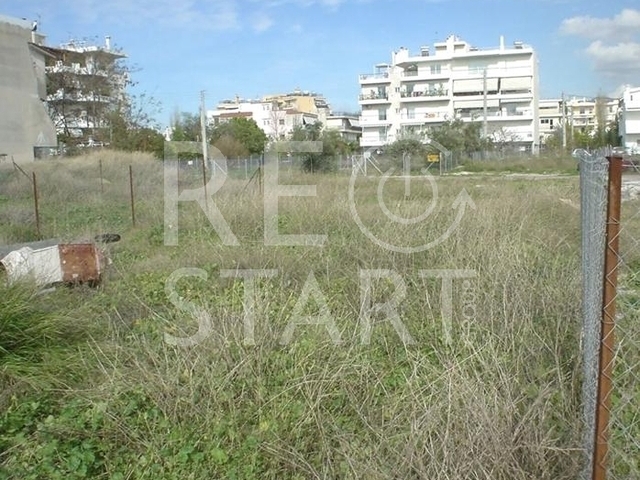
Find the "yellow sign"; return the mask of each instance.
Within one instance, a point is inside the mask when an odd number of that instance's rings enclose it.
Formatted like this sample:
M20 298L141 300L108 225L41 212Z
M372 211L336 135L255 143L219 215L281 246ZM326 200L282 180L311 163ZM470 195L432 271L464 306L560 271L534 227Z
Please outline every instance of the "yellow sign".
M431 153L427 155L427 161L431 163L436 163L440 161L440 155L437 153Z

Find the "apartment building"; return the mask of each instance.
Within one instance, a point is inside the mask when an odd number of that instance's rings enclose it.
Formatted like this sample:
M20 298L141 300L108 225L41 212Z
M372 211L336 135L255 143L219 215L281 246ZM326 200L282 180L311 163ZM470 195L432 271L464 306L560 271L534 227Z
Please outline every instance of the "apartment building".
M539 128L540 141L543 145L546 139L552 135L557 129L562 127L563 123L563 110L564 100L555 98L553 99L540 99L539 102L538 114L540 123Z
M272 99L266 100L262 99L256 100L237 98L220 102L216 109L207 111L207 119L210 124L217 125L233 118L240 117L253 119L271 140L283 139L290 135L296 126L302 126L315 123L320 120L319 114L302 111L285 104L280 104Z
M640 87L627 87L623 94L621 106L619 130L622 140L622 144L628 153L633 154L640 154Z
M93 45L83 41L71 41L58 47L44 47L49 54L46 66L47 86L47 101L49 112L58 133L66 143L82 146L91 146L108 144L110 140L109 116L115 104L125 99L125 91L128 80L127 72L117 63L127 55L112 49L110 37L106 37L104 45Z
M587 131L594 130L600 127L605 128L616 119L618 113L619 99L603 97L590 98L584 97L573 97L566 100L567 116L567 121L569 126L574 130Z
M392 53L390 64L377 64L373 73L359 76L360 91L359 102L362 111L360 121L362 131L361 146L366 148L382 146L393 142L405 133L439 126L445 121L457 118L467 121L482 121L484 133L496 141L505 142L521 150L537 152L539 147L538 88L538 71L537 58L533 48L518 41L507 47L502 36L498 47L480 49L451 34L444 42L435 43L434 50L423 46L418 54L412 54L404 47Z
M350 143L359 143L362 133L362 129L359 123L359 117L347 114L333 114L326 117L326 128L329 129L338 131L343 140Z
M324 97L316 92L304 91L296 89L292 92L283 94L267 95L262 98L262 102L269 102L276 105L279 110L296 110L300 112L316 115L318 119L324 124L327 116L330 114L330 106Z

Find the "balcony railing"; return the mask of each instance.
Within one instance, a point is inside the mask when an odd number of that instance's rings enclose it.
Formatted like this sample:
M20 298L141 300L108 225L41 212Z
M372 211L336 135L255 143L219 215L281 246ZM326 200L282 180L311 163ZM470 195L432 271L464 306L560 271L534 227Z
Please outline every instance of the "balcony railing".
M359 99L362 100L388 100L388 95L385 91L385 93L379 92L372 92L374 93L360 94Z
M109 73L104 70L98 70L85 67L76 67L65 65L54 65L45 67L45 71L50 74L57 73L64 73L76 75L84 75L88 76L90 75L104 77L108 77ZM110 75L115 76L118 74L113 73Z
M400 120L408 120L429 121L445 120L448 116L446 113L442 112L418 113L412 112L414 113L404 113L400 115Z
M58 92L51 94L47 96L47 101L52 102L65 101L70 102L68 101L83 103L104 103L108 104L115 100L111 97L102 95L94 94L89 93L85 94L75 92L71 93L66 93L60 90Z
M389 73L387 72L380 72L378 73L364 74L360 74L359 76L360 80L376 80L380 79L380 80L389 78Z
M381 125L386 125L392 122L391 121L388 117L361 117L359 122L362 127Z
M532 116L532 111L503 111L499 110L497 111L487 110L487 119L492 120L497 120L502 118L507 120L515 117ZM456 115L457 118L466 119L480 119L484 118L484 114L482 110L470 112L457 112Z
M411 77L416 77L441 76L445 75L448 76L450 72L443 70L439 70L441 71L435 70L431 71L431 70L424 71L412 70L407 71L405 70L402 75L404 78Z
M444 89L435 89L437 90L411 91L401 91L401 98L416 97L433 97L448 96L448 90Z

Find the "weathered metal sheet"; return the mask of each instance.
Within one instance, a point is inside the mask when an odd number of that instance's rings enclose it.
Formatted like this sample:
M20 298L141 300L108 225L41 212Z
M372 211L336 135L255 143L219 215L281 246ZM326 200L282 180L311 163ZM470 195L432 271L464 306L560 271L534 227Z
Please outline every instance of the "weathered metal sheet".
M101 277L101 255L95 244L61 244L59 247L59 257L62 270L62 280L67 283L74 283L99 282Z

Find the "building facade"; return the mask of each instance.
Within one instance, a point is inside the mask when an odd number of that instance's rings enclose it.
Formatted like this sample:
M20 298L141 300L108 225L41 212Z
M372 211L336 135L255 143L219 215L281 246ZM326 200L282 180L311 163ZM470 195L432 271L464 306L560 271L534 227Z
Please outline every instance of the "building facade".
M622 141L622 145L629 154L640 154L640 87L629 87L624 90L621 105L619 130Z
M57 149L57 142L55 128L47 113L45 102L46 95L45 62L50 54L39 45L44 42L44 37L37 33L32 22L8 17L0 16L0 163L13 160L18 163L32 161L41 156L46 156Z
M68 144L88 147L106 145L110 142L109 115L120 102L124 101L128 75L118 62L127 56L111 48L111 37L106 37L104 45L93 45L78 41L72 41L57 47L44 47L50 54L46 65L47 85L47 102L51 118L54 122L58 135Z
M337 114L326 117L326 129L331 130L335 130L339 132L342 139L348 143L359 144L362 133L362 129L359 123L359 117L352 115L345 114L341 115Z
M275 105L278 110L295 110L304 113L315 115L324 125L326 119L330 114L330 107L324 96L314 92L304 91L297 89L292 92L284 94L267 95L262 98L262 102L268 102Z
M566 100L567 118L568 125L574 130L579 130L583 132L595 131L599 128L606 128L615 120L618 113L619 103L619 99L603 97L588 98L586 97L573 97Z
M248 100L237 97L233 100L226 100L221 102L216 109L207 111L207 120L210 125L216 125L236 117L240 117L253 119L271 141L282 140L288 137L296 127L315 123L321 120L317 114L299 110L286 104L280 104L273 99L265 100Z
M538 90L538 71L537 58L533 48L516 41L512 47L506 47L501 36L499 47L480 49L453 35L446 40L435 44L433 50L423 46L418 54L411 54L405 47L392 54L391 64L377 64L374 73L359 75L362 137L361 146L365 148L382 146L393 142L407 132L437 127L447 120L460 119L466 122L474 121L483 123L483 133L495 141L507 143L517 149L537 152L539 147Z
M564 120L563 113L564 101L561 99L539 99L539 127L540 143L544 144L547 139L560 129L562 128Z
M545 143L548 138L566 125L566 135L569 139L577 132L585 133L595 136L600 129L607 131L618 118L620 110L621 99L602 97L573 97L563 99L540 99L539 104L540 136L541 144Z

